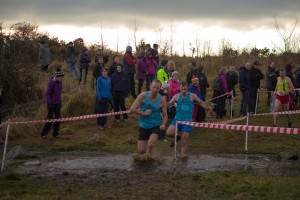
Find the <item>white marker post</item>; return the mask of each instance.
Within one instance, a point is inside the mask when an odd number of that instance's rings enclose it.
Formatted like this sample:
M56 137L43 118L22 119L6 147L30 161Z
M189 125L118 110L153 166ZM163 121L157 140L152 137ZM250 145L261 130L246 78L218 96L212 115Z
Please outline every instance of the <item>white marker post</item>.
M245 141L245 151L248 151L248 130L246 130ZM248 111L247 116L246 124L248 127L249 121L249 113Z
M177 147L176 149L177 145L177 141L178 129L178 122L176 121L175 131L174 142L174 165L173 172L175 176L176 172L176 168L177 156Z
M230 119L234 118L233 117L233 97L234 99L233 93L233 89L231 92L231 96L230 109Z
M1 173L2 173L4 169L5 159L7 147L9 133L10 125L10 123L8 123L7 126L6 134L5 141L4 149L2 163L1 169Z
M255 114L257 114L257 112L258 102L260 89L258 87L257 94L257 95L255 107ZM250 96L250 98L251 98L251 97Z

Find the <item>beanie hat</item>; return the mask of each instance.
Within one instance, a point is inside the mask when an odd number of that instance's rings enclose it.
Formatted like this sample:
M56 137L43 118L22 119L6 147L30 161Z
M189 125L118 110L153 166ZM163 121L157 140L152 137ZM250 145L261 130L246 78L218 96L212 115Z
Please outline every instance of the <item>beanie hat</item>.
M162 84L162 87L163 89L171 87L170 86L170 85L168 81L164 81Z
M132 48L129 44L126 48L126 52L127 51L131 52L132 50Z
M55 71L55 76L58 77L63 77L64 76L64 72L63 72L59 69L57 69L56 73Z
M172 74L172 79L174 75L178 75L180 74L176 71L173 71Z
M199 83L199 79L194 75L192 76L192 80L191 80L193 84L198 84Z

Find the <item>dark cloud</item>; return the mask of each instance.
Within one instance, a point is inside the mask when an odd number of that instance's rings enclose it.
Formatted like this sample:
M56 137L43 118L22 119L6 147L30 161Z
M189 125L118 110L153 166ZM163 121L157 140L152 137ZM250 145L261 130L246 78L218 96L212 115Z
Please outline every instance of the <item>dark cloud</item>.
M23 21L34 22L40 25L56 24L67 25L92 26L99 26L102 20L103 26L113 28L121 25L129 27L133 24L135 20L139 27L153 29L160 23L166 23L186 21L204 26L220 25L224 27L240 29L247 29L250 27L269 27L273 26L272 19L274 15L288 19L295 20L300 9L300 5L299 0L288 0L284 1L280 0L205 0L151 0L147 1L137 0L50 0L0 0L0 19L5 23L14 23Z

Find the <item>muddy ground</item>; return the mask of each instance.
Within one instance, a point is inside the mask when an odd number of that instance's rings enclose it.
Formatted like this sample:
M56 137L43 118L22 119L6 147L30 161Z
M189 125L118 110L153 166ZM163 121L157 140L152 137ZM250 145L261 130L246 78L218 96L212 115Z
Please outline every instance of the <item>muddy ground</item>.
M50 181L56 183L57 187L64 188L71 193L84 188L85 191L94 188L88 199L185 199L210 199L213 194L206 193L208 191L181 182L182 180L175 177L184 174L195 174L213 172L240 172L252 175L265 176L300 176L300 161L283 161L276 156L266 155L224 154L211 155L205 154L191 155L187 158L178 158L175 160L173 154L167 155L159 156L153 161L138 161L134 160L133 155L113 155L95 151L78 151L56 152L55 155L43 152L29 151L26 154L26 159L21 158L7 161L5 170L19 178L26 177L33 177L38 179L43 184ZM63 193L62 199L68 199ZM192 198L198 195L200 198ZM232 197L224 196L224 199ZM83 199L81 195L78 199ZM197 189L191 189L192 186Z

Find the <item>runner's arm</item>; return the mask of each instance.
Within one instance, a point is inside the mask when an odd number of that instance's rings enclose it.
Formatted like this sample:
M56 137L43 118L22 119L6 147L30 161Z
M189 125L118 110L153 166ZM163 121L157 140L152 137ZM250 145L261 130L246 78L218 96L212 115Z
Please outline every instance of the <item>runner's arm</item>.
M191 100L195 102L196 102L202 106L200 107L203 107L205 109L211 110L210 109L206 104L205 102L201 100L198 96L192 93L190 94L191 96Z
M138 95L138 96L133 103L130 109L130 112L133 113L140 115L146 115L146 111L144 112L140 110L140 106L143 101L145 97L145 92L142 93Z
M178 102L178 98L179 94L177 94L174 96L173 97L168 103L167 101L167 106L168 108L172 106L177 100Z
M161 102L161 106L163 117L161 127L163 129L165 129L165 125L166 125L168 119L167 110L167 103L165 99L166 98L162 98Z

